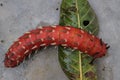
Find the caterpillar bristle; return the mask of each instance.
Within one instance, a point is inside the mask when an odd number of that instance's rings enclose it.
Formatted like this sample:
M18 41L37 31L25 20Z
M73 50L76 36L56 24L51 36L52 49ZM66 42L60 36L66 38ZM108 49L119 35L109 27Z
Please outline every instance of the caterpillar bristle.
M58 46L55 46L55 50L57 47Z
M89 64L93 65L96 58L93 58L90 62Z
M111 47L108 45L107 44L106 49L109 49Z
M63 48L66 49L66 47Z
M29 54L28 58L30 59L31 58L31 54Z
M25 57L23 60L23 63L25 63Z
M35 52L35 54L38 53L39 50L35 50L34 54Z
M74 49L72 49L72 52L76 50Z
M103 42L101 38L100 40L100 44L103 45Z
M48 48L45 46L44 49L45 50Z
M105 43L106 47L108 44L109 43Z
M106 45L106 49L109 49L110 48L110 44L109 46L107 42L105 45Z

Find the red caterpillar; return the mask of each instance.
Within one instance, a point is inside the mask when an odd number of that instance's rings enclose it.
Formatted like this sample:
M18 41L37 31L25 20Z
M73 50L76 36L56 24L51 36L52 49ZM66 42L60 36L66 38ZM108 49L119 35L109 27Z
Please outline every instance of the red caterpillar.
M107 50L108 46L100 39L96 37L95 36L88 33L83 30L76 28L75 28L71 26L44 26L43 28L41 27L38 28L25 33L24 35L19 38L18 39L9 49L5 56L5 61L4 63L6 67L14 67L20 64L32 51L37 49L43 46L55 45L59 45L72 48L75 49L77 49L88 54L93 57L96 58L104 56Z

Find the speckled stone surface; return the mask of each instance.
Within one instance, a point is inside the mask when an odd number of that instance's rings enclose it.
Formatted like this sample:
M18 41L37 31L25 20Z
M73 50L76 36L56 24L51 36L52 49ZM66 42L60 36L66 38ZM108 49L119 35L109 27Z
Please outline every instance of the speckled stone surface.
M5 68L3 64L4 55L7 50L14 40L15 40L21 35L25 32L36 27L38 24L43 25L54 25L59 23L59 10L60 4L62 0L0 0L0 80L68 80L61 69L58 60L57 49L53 48L55 47L50 47L45 50L43 49L37 53L32 57L28 60L27 59L24 63L17 67L12 69ZM119 44L120 38L120 10L119 6L120 4L120 0L89 0L89 1L91 5L94 9L98 17L100 26L100 31L99 36L106 42L108 42L111 47L108 52L108 54L104 57L100 59L97 59L96 63L98 72L98 76L99 80L119 80L120 78L119 74L120 72L120 57L120 42Z

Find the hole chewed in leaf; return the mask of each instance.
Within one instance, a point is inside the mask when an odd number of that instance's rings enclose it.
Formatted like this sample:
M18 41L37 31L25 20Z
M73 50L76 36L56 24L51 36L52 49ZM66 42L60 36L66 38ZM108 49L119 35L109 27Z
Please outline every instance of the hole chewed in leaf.
M88 22L90 21L86 20L84 22L83 20L83 25L86 26L90 23Z

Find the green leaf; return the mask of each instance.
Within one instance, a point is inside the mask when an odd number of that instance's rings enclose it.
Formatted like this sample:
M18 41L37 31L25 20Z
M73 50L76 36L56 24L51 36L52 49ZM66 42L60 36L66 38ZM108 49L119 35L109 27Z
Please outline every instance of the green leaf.
M96 16L93 10L89 4L87 0L63 0L61 5L60 18L60 25L67 26L73 26L79 28L81 28L95 35L99 34L98 33L99 28ZM97 80L96 69L95 70L95 65L91 65L90 62L93 58L88 55L81 52L77 50L73 50L69 48L64 49L63 47L59 46L58 50L59 54L58 53L59 61L63 70L70 80Z

